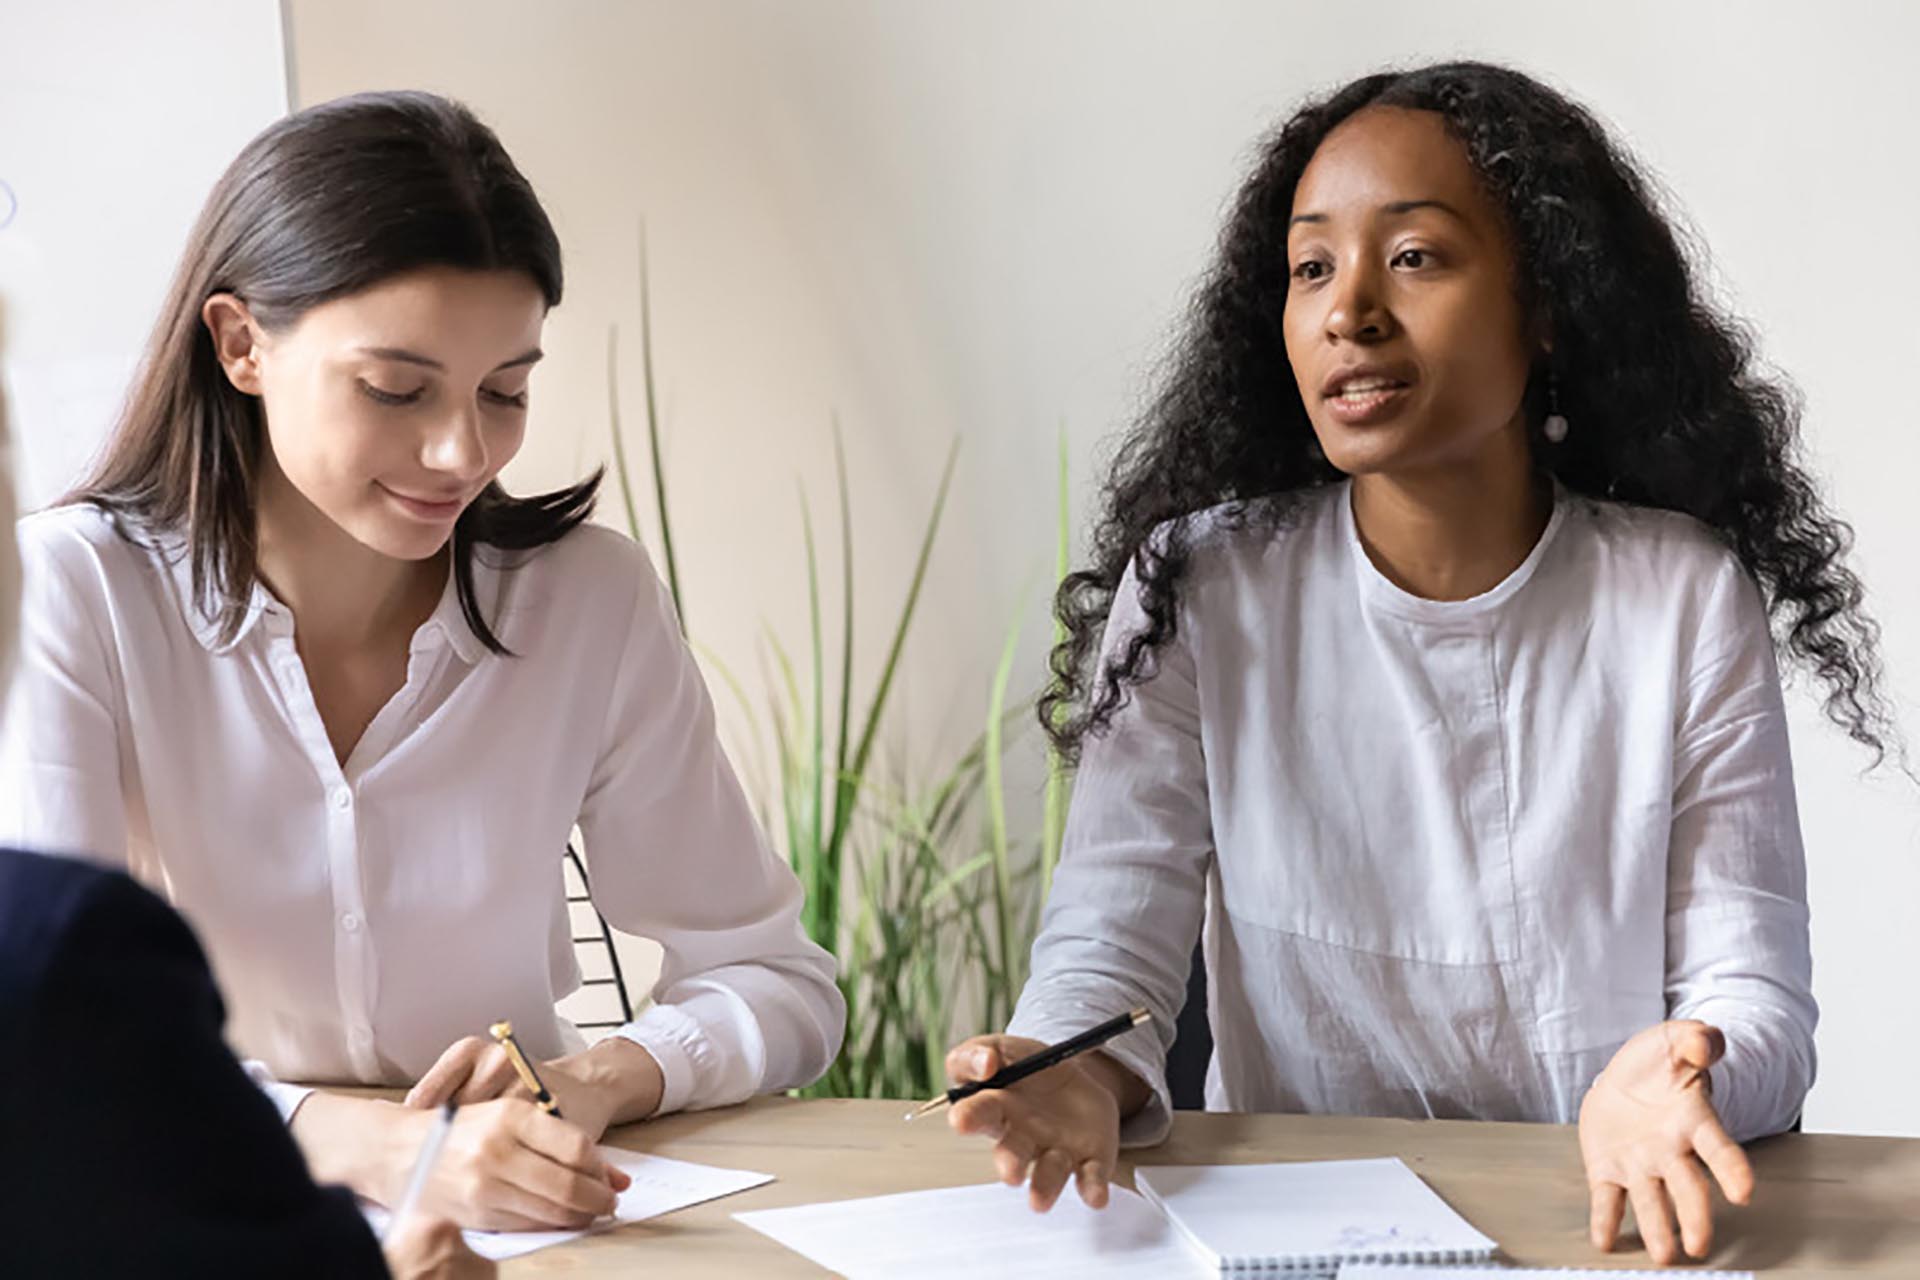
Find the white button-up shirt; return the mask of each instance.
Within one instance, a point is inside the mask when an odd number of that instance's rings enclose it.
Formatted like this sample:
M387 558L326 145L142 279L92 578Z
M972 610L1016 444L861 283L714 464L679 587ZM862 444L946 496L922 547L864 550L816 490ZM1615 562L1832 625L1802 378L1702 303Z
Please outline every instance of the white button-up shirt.
M379 711L342 767L311 696L288 609L258 586L238 637L227 643L191 600L184 556L131 544L93 507L63 507L19 523L26 578L22 661L0 746L0 843L107 857L166 895L196 927L227 997L235 1046L282 1080L400 1085L418 1078L454 1040L509 1018L530 1054L554 1056L582 1043L553 1006L580 985L560 859L577 824L595 904L615 927L660 941L666 954L653 1005L620 1031L658 1059L666 1082L661 1111L721 1105L816 1079L838 1050L845 1018L832 958L802 935L798 880L771 852L716 738L711 703L658 579L635 543L588 525L505 570L483 548L475 566L476 597L513 657L486 651L463 620L451 582L432 618L413 635L404 687ZM269 1086L285 1113L304 1091Z
M1129 1142L1156 1141L1168 1122L1162 1069L1202 917L1215 1050L1206 1095L1211 1109L1570 1122L1589 1084L1629 1035L1667 1018L1701 1018L1726 1032L1728 1055L1712 1073L1716 1108L1740 1141L1790 1126L1814 1077L1814 1025L1804 867L1781 694L1763 601L1750 577L1704 527L1682 516L1558 495L1551 522L1527 560L1488 594L1456 603L1414 598L1380 574L1359 545L1346 483L1310 496L1277 536L1232 531L1205 517L1179 605L1177 635L1106 734L1086 742L1063 853L1013 1031L1051 1041L1141 1004L1156 1023L1108 1046L1156 1095L1124 1133ZM1144 623L1132 574L1121 585L1108 630L1108 651Z

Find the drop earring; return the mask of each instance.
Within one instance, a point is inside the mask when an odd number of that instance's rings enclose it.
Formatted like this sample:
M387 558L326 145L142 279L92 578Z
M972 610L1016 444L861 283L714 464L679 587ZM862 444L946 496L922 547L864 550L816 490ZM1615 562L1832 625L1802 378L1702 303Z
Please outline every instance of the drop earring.
M1569 426L1568 419L1560 412L1557 375L1550 372L1548 389L1549 399L1549 412L1542 425L1542 434L1547 441L1556 445L1564 442L1568 434Z
M1567 438L1567 416L1559 411L1559 375L1548 373L1548 419L1540 425L1540 434L1547 437L1549 445L1556 445Z

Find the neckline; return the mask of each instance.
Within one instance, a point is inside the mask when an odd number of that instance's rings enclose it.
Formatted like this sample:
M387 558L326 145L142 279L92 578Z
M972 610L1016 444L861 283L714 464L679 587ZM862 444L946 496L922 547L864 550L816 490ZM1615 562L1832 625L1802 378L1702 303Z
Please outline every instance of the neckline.
M1415 621L1437 623L1475 621L1498 609L1528 584L1564 525L1569 504L1566 493L1556 478L1552 488L1553 505L1548 523L1525 558L1505 578L1485 592L1463 600L1447 601L1430 599L1410 593L1380 572L1362 545L1352 504L1352 479L1343 484L1338 503L1338 518L1354 564L1363 600L1376 608Z
M269 620L275 632L292 635L292 611L257 577L253 580L242 621L231 638L220 639L220 618L209 613L191 589L190 554L186 539L177 533L156 549L174 579L180 603L191 632L207 651L219 657L234 651L263 620ZM409 638L409 653L418 652L441 639L468 665L476 664L486 653L485 647L467 622L459 600L453 565L449 563L446 579L434 609ZM491 581L496 572L476 556L475 590L483 606L496 594Z

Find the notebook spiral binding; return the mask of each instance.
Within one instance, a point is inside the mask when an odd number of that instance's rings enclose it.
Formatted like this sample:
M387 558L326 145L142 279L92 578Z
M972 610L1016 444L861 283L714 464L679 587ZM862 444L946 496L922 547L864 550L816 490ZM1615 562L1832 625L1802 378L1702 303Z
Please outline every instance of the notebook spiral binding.
M1359 1252L1280 1258L1252 1256L1223 1256L1220 1260L1220 1271L1232 1274L1286 1274L1302 1278L1335 1277L1343 1265L1374 1264L1389 1266L1458 1266L1493 1269L1497 1266L1490 1252L1485 1250L1436 1249L1407 1250Z

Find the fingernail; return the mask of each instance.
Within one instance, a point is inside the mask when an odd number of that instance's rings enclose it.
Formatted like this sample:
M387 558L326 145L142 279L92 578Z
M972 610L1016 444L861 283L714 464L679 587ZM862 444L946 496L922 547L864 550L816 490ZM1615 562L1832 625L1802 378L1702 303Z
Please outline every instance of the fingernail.
M977 1049L972 1053L971 1064L974 1070L982 1072L986 1071L989 1063L989 1052L984 1049Z

